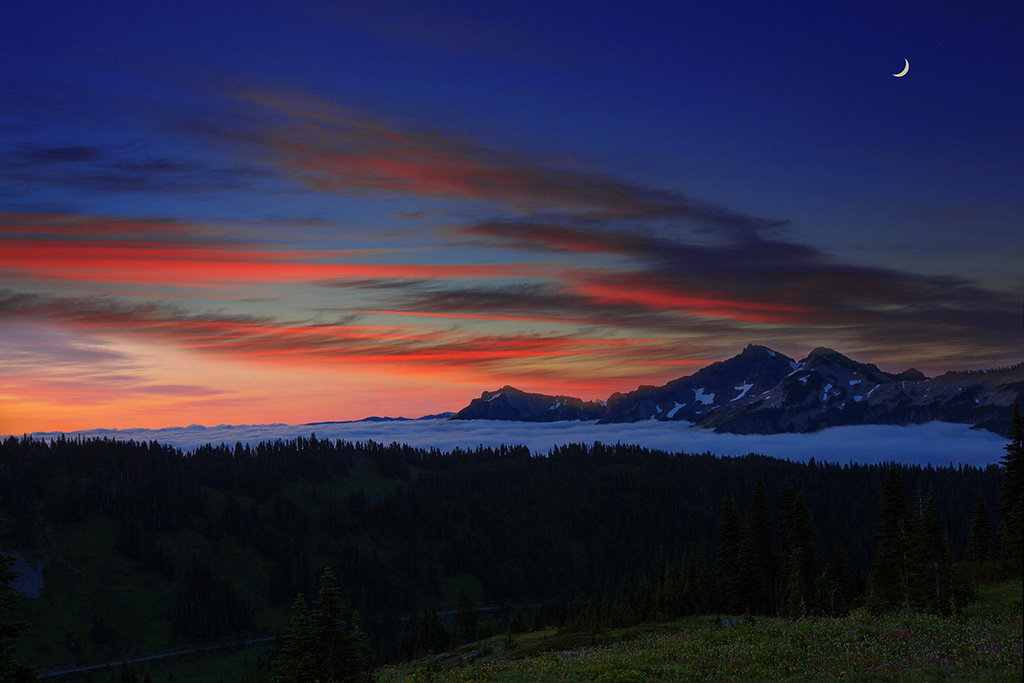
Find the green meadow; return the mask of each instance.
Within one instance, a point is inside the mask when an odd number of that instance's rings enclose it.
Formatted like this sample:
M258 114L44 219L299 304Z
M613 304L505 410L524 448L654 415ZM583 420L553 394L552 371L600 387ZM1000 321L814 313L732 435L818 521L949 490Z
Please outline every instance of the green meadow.
M599 632L561 633L551 630L514 637L512 643L501 637L471 645L444 656L376 670L379 683L418 683L424 681L492 681L500 683L543 681L619 682L664 681L792 681L1004 681L1018 683L1022 678L1021 585L1019 581L980 588L978 601L969 605L962 615L948 618L924 614L872 616L863 610L842 618L756 618L725 627L715 616L693 617L665 624L650 624L628 629Z

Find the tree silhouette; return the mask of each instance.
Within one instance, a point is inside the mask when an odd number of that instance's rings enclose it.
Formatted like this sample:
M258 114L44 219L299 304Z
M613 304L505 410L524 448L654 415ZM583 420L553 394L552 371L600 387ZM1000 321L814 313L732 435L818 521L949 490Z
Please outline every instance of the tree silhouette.
M739 514L733 501L724 497L721 504L721 519L716 549L716 570L722 607L727 612L738 612L740 608L740 547L741 535Z
M984 497L984 493L979 493L978 499L971 523L971 533L965 553L964 559L975 562L983 562L989 559L990 549L990 533Z
M901 605L910 612L909 575L909 534L906 505L906 486L897 466L891 466L882 487L876 534L877 543L871 585L872 606L878 610L889 610Z
M1024 419L1021 414L1019 397L1014 403L1011 422L1010 441L1005 447L1005 453L1001 459L1003 478L1001 489L1002 510L1003 516L1001 550L1003 557L1013 560L1019 571L1024 545L1024 483Z
M949 613L953 587L950 556L944 530L936 508L933 491L929 491L927 498L921 505L919 514L914 524L914 533L912 547L912 582L911 591L915 604L925 611L937 613Z
M796 492L788 483L780 492L779 501L782 523L780 536L782 543L782 572L783 595L786 612L791 616L799 616L815 608L815 590L814 581L815 555L810 520L803 494Z
M313 680L317 672L315 657L315 643L311 616L305 599L301 594L296 597L293 607L289 631L282 652L273 664L271 678L274 683L305 683Z
M457 611L454 622L453 637L456 644L468 643L477 640L478 627L477 618L473 602L464 587L460 592L456 607Z

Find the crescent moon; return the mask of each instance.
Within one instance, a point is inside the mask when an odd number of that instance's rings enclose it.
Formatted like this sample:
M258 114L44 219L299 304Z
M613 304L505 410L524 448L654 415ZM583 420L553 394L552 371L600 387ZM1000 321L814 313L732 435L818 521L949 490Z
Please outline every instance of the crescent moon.
M908 73L909 69L909 60L905 59L905 67L900 73L891 74L895 77L903 77Z

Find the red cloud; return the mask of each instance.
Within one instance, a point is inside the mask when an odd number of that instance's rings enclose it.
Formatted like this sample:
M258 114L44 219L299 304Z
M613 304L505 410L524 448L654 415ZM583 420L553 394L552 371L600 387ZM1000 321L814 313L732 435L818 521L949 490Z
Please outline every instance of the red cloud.
M14 293L0 300L0 313L11 319L50 320L109 335L163 342L194 351L227 355L240 360L315 364L333 360L460 368L557 357L629 356L647 351L663 353L672 345L668 339L628 339L593 338L570 335L483 335L454 331L427 330L404 327L338 324L302 324L247 316L191 313L166 303L131 303L108 297L59 297Z
M196 240L194 236L203 233L202 227L163 222L108 220L83 217L33 216L1 214L0 222L0 276L10 281L19 279L116 283L162 284L172 286L219 285L229 283L312 282L369 278L417 278L428 279L512 277L539 273L536 268L518 265L437 265L348 263L338 261L364 259L382 250L312 250L255 248L231 243Z
M649 310L683 315L730 320L741 323L776 324L798 324L806 322L818 310L809 306L728 298L728 293L717 296L707 290L687 292L679 286L665 285L650 282L647 278L628 274L614 274L597 277L577 278L573 287L586 297L602 303L616 305L628 304Z
M524 213L559 211L594 218L685 218L716 228L747 233L780 226L782 222L739 214L722 207L700 202L675 191L640 186L606 175L557 167L443 132L429 131L369 117L365 113L294 93L277 95L256 92L245 94L242 98L263 108L257 129L248 134L224 133L255 146L273 163L307 187L323 191L358 193L381 191L414 195L499 201Z

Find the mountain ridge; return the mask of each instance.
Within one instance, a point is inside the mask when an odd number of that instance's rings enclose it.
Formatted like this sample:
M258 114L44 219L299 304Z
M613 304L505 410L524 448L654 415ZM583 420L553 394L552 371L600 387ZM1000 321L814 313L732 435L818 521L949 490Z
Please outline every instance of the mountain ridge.
M745 434L806 433L833 426L868 424L908 425L934 421L962 423L1006 435L1008 431L1012 404L1024 391L1024 362L1008 367L982 371L954 372L928 377L913 367L900 373L887 373L871 363L858 362L831 348L817 346L800 362L762 345L749 344L741 353L659 386L643 385L628 393L615 392L605 401L585 401L574 397L529 393L507 385L495 391L486 391L450 419L460 420L480 419L537 422L597 420L601 423L636 422L645 420L684 421L719 432Z

